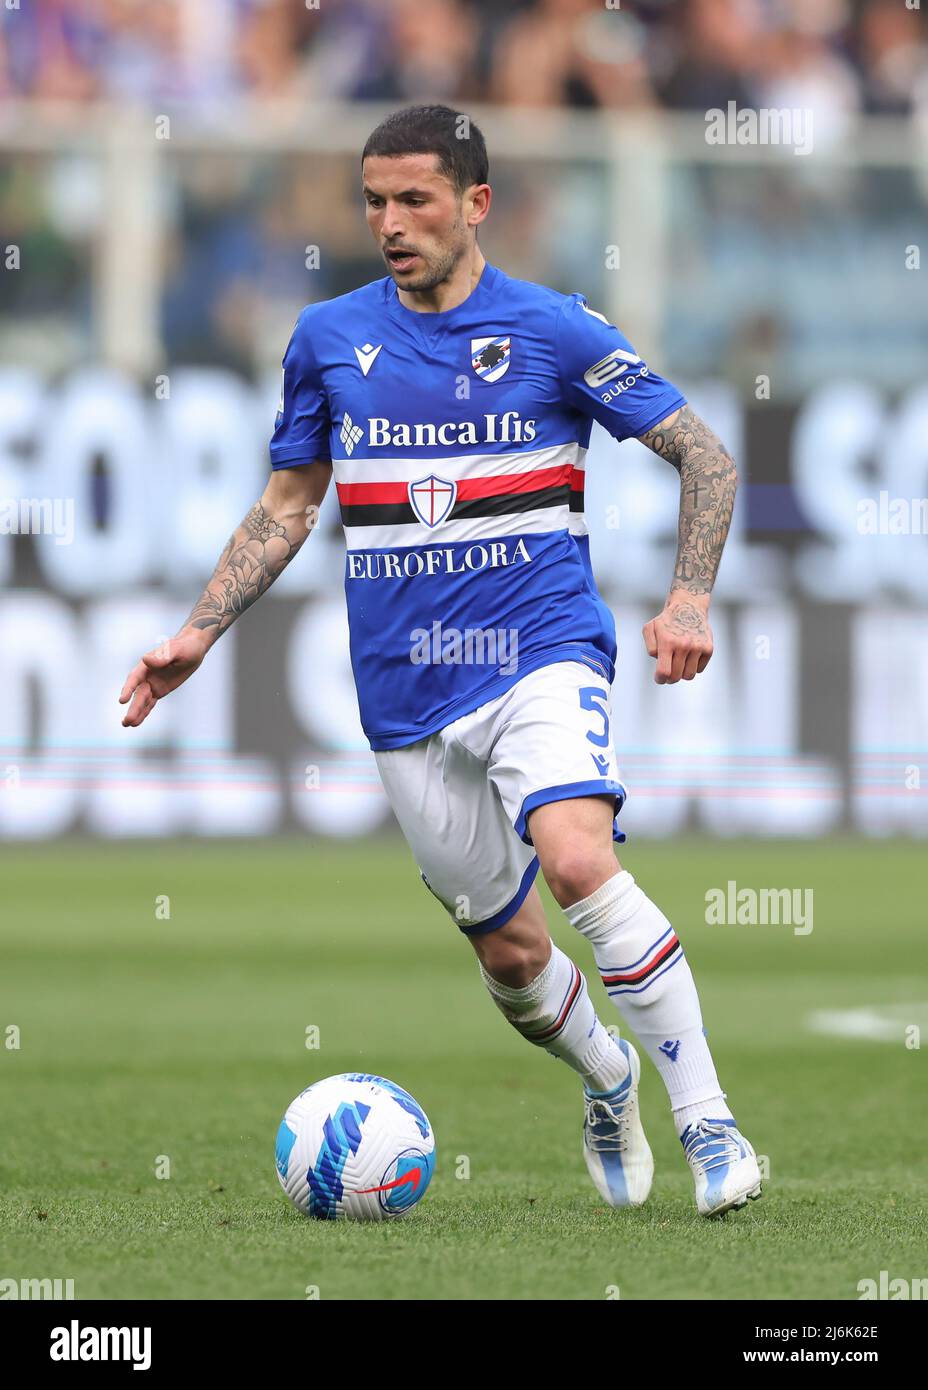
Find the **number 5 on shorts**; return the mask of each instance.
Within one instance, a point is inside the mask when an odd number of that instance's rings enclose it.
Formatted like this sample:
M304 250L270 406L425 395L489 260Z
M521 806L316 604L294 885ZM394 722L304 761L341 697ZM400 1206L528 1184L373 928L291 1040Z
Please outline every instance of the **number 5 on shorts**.
M608 695L598 687L584 687L579 690L580 707L585 710L590 710L600 715L603 721L603 731L601 735L588 732L585 737L597 747L605 748L609 746L609 717L607 705Z

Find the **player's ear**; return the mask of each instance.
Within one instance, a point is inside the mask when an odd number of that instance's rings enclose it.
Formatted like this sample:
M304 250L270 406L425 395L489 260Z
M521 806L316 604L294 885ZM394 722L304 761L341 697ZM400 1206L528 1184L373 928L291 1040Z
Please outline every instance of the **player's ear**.
M492 201L492 191L489 183L470 186L465 196L465 212L468 225L476 226L486 218Z

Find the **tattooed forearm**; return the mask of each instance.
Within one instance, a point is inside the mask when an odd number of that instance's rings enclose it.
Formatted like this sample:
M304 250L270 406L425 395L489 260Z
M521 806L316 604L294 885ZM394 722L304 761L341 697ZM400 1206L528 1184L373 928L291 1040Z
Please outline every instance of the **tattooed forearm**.
M696 594L708 594L712 589L731 522L737 479L736 465L713 431L688 407L683 407L669 426L652 430L642 438L656 452L673 464L681 475L681 489L678 548L671 593L681 590Z
M251 510L227 542L211 579L184 625L212 631L218 637L243 612L270 587L299 548L301 542L290 538L286 527L268 514L259 501Z

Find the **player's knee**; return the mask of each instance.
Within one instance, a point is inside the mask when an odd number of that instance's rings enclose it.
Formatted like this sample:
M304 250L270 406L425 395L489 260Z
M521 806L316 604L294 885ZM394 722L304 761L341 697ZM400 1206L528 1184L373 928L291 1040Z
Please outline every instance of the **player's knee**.
M598 847L588 847L581 843L566 843L548 854L547 861L542 863L542 869L546 882L559 906L566 908L588 897L610 877L618 871L618 865L612 852L605 853Z
M513 940L491 933L483 938L475 938L474 943L484 968L495 980L512 988L521 988L529 984L544 970L550 951L548 940L528 941Z

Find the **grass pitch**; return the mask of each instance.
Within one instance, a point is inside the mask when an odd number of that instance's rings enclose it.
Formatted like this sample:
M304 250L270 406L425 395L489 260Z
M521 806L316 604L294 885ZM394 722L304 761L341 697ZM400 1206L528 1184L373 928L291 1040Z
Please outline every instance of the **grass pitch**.
M581 1104L575 1075L510 1031L482 988L472 951L421 884L404 844L384 839L346 846L306 842L97 844L8 847L0 858L0 1278L72 1278L77 1298L305 1299L315 1288L322 1299L602 1299L607 1298L856 1299L861 1278L925 1277L928 1033L921 1049L910 1025L926 1026L923 848L913 844L681 842L625 846L622 860L675 923L693 965L720 1074L739 1123L770 1167L764 1200L715 1223L696 1217L691 1182L658 1078L643 1056L642 1114L656 1158L655 1188L644 1209L620 1212L605 1208L588 1179L580 1150ZM436 1130L438 1163L429 1194L406 1220L367 1226L307 1222L280 1194L272 1158L276 1127L290 1099L312 1080L344 1070L369 1070L393 1078L420 1099ZM799 937L787 926L709 926L704 922L705 892L730 880L754 888L792 886L814 889L814 931ZM586 951L548 898L554 937L584 968L603 1021L618 1022ZM857 1039L812 1032L806 1021L815 1010L863 1010L878 1022ZM310 1027L319 1029L319 1050L305 1047Z

